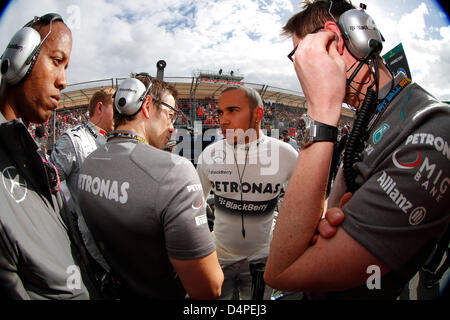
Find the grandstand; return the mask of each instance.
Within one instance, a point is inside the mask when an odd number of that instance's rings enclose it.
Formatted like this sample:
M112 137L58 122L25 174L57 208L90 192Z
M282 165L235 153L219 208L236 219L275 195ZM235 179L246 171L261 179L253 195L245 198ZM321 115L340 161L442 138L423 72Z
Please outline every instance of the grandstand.
M221 70L217 72L201 70L194 71L192 77L164 77L164 80L174 86L178 92L178 108L183 111L182 121L176 123L175 127L193 128L194 121L200 121L205 125L211 127L218 126L218 120L216 115L217 103L218 98L223 89L231 85L243 85L254 88L260 93L265 105L265 114L262 129L269 131L273 129L289 129L293 137L300 141L302 137L298 136L298 120L301 114L306 112L306 102L304 96L295 91L271 86L267 84L258 84L243 81L244 76L232 71L225 73ZM68 85L62 93L58 109L47 124L47 134L45 139L46 147L50 151L63 131L68 127L87 118L86 111L90 99L95 92L102 88L116 88L126 78L112 78L72 84ZM353 111L347 108L343 108L341 125L351 123L354 115Z

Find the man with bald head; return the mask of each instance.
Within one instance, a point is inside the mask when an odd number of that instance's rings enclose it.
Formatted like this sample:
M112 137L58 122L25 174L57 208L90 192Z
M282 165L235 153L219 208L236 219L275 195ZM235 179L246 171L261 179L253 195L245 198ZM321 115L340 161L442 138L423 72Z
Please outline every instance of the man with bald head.
M14 35L2 56L1 67L2 80L0 90L0 169L3 188L0 187L0 284L0 293L10 299L88 299L90 295L87 288L88 282L83 276L85 274L78 261L78 253L73 248L64 219L65 213L62 198L59 191L59 178L56 169L37 153L38 147L28 132L26 127L31 123L42 123L48 120L57 107L63 90L67 85L65 71L68 65L72 46L72 34L58 14L48 14L41 17L36 17Z

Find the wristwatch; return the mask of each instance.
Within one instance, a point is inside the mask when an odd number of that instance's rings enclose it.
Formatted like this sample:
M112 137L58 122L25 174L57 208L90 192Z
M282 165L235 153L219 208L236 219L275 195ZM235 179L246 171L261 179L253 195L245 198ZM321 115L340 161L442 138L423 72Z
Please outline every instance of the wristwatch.
M319 122L312 119L305 113L300 119L300 126L303 139L300 144L300 148L305 148L315 142L326 141L337 142L338 128L336 127Z

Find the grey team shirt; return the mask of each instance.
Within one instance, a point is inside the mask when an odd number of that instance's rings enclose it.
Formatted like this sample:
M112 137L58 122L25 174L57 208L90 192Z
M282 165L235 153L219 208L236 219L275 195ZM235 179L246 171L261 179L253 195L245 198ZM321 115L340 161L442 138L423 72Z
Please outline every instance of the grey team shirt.
M345 215L345 219L342 225L348 233L393 270L401 270L410 259L448 224L450 217L450 199L448 190L450 183L450 151L449 147L450 135L449 125L450 121L450 106L437 101L415 83L410 83L395 99L370 133L367 145L362 154L362 162L355 163L358 173L357 183L362 185L343 208ZM329 207L336 206L345 189L342 172L339 172L336 187L330 196Z
M36 151L37 147L22 122L16 120L6 123L0 113L0 169L1 173L0 192L0 286L11 299L88 299L89 295L84 284L79 265L75 262L67 229L60 214L64 211L61 195L51 195L51 201L44 196L46 175L43 171L41 159Z
M86 160L79 176L79 201L88 225L101 250L113 271L134 294L157 299L183 299L185 292L175 273L169 259L188 260L201 258L213 252L215 247L207 222L205 201L199 179L192 164L186 159L127 138L113 138L103 147L92 153Z

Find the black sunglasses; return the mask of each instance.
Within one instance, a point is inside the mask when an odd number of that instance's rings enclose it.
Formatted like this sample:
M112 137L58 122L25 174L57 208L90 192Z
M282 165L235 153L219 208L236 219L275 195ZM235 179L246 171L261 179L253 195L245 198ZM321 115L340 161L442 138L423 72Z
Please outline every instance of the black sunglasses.
M292 58L296 51L298 47L298 43L294 48L287 56L293 63L293 58ZM318 32L323 29L324 29L324 26L320 26L322 27L319 27L313 30L310 34L313 34Z
M172 118L170 119L172 123L175 123L180 113L180 110L178 110L170 105L164 102L154 98L153 99L154 102L162 105L170 109L175 112Z

